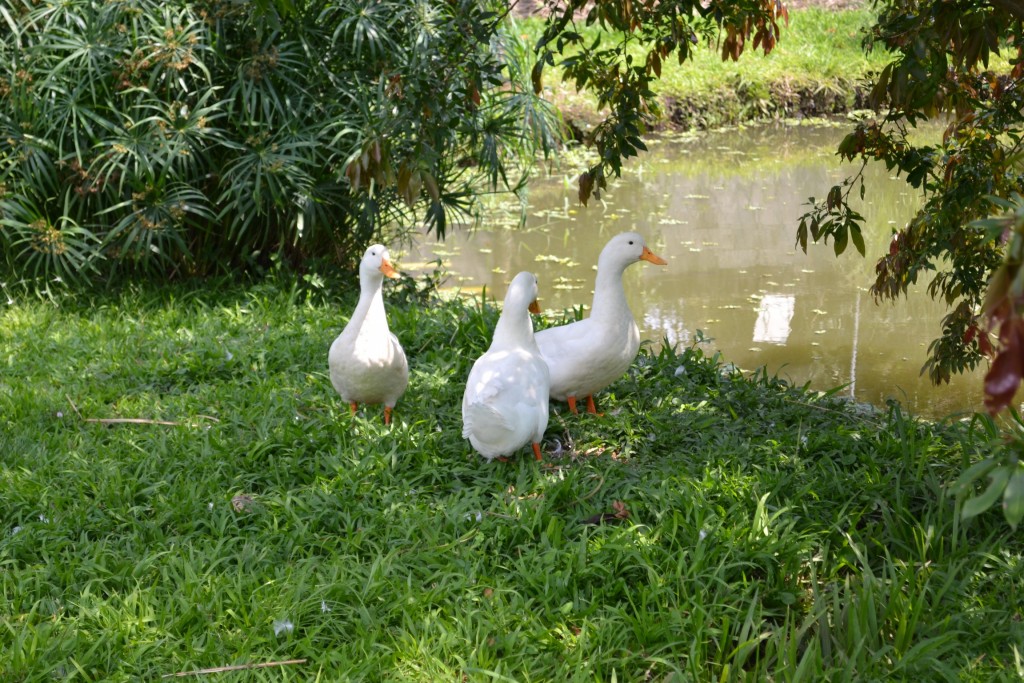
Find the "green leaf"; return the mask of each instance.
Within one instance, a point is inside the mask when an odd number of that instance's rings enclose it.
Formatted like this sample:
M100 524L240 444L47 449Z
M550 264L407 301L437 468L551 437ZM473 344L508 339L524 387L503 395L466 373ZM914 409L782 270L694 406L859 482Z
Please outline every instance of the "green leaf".
M1015 530L1024 516L1024 468L1018 465L1015 470L1006 487L1003 494L1003 510L1005 518L1012 528Z
M974 464L963 471L958 479L949 489L949 494L955 496L961 496L971 491L975 481L984 476L997 466L997 461L993 458L987 458Z
M835 255L838 256L842 254L846 249L848 242L848 232L846 226L844 225L838 228L834 234L834 240L833 244Z
M1004 491L1010 478L1011 470L1007 465L994 470L989 476L990 484L984 492L966 501L961 510L961 519L969 519L989 509Z
M854 225L850 227L850 236L857 250L862 257L866 256L866 250L863 236L859 226Z

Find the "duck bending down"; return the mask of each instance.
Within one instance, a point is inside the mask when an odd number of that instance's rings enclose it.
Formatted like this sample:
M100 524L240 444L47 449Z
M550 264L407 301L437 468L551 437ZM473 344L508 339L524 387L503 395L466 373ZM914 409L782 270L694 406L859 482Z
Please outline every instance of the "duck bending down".
M599 255L593 299L589 317L580 321L540 331L536 335L537 345L550 370L550 397L568 402L571 413L578 414L576 400L586 398L588 413L597 413L593 395L622 376L634 361L640 345L639 332L626 298L622 280L625 269L632 264L642 260L658 265L667 265L666 261L650 251L641 235L635 232L627 232L612 237Z
M476 360L469 374L462 402L463 435L487 461L511 454L530 443L536 459L541 460L540 443L548 423L549 372L535 341L530 313L540 312L536 302L538 289L537 278L530 272L521 272L513 279L505 296L503 307L489 349Z
M366 250L360 264L360 298L347 325L331 345L328 358L331 382L343 400L349 403L351 411L354 415L359 403L373 404L384 403L384 424L390 424L393 407L408 385L409 371L405 353L396 336L390 332L383 303L382 286L384 276L395 278L399 276L390 262L388 249L377 243Z

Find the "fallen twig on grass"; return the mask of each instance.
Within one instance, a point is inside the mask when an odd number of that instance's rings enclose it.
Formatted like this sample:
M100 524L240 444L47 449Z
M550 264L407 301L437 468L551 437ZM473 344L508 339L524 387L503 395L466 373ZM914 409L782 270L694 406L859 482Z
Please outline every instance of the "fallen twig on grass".
M263 668L302 664L306 663L307 659L294 659L281 661L235 665L208 668L191 671L180 672L162 675L161 678L178 677L182 677L215 673Z
M169 426L181 426L183 423L175 421L170 421L142 418L85 418L78 409L76 405L66 393L65 395L69 403L76 414L82 422L107 425L120 424L149 424ZM197 415L196 417L215 422L220 422L217 418L205 415Z

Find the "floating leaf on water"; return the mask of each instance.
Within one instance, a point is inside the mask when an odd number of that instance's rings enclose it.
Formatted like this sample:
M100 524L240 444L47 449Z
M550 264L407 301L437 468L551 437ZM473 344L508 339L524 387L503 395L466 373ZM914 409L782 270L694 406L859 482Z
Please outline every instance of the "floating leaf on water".
M493 253L493 249L489 248L479 248L478 251L482 254L489 254Z
M753 352L758 353L756 352L760 352L763 350L759 347L752 347L748 348L748 352Z
M827 313L826 311L819 309L812 309L812 313L819 315L826 315Z
M407 271L433 269L437 264L436 260L428 262L424 261L404 261L400 264L403 271ZM446 267L446 264L442 263L442 267Z
M710 195L688 194L689 195L684 195L683 199L710 199Z
M506 274L507 272L506 270L500 267L496 267L492 269L491 270L492 273L501 275L502 274Z
M817 330L813 333L815 334L820 335L826 334L828 332L825 330Z
M808 269L801 269L801 271L799 272L806 274L811 274L815 272L814 270Z
M534 260L537 262L550 262L569 267L575 267L580 265L568 257L560 257L553 255L537 255Z

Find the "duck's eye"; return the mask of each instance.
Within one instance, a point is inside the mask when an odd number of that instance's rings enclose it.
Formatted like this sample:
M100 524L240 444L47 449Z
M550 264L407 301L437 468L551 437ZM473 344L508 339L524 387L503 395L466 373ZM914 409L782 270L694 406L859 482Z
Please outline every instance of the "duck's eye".
M633 245L635 241L631 240L629 241L629 245Z

